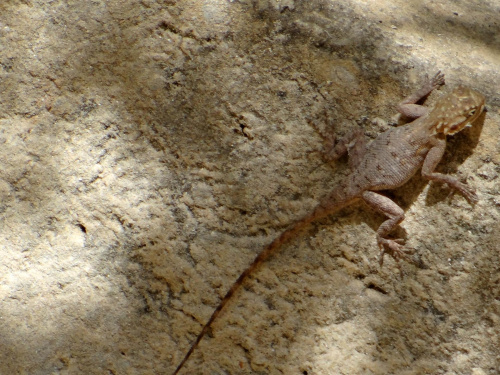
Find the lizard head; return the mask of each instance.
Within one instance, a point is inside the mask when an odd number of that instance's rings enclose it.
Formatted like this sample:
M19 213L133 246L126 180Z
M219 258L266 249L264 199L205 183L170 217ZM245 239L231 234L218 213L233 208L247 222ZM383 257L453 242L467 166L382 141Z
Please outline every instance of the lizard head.
M444 97L440 99L432 111L430 115L435 118L434 125L436 133L441 133L445 135L454 134L460 131L464 128L471 125L480 115L484 109L485 99L481 93L463 86L459 86Z

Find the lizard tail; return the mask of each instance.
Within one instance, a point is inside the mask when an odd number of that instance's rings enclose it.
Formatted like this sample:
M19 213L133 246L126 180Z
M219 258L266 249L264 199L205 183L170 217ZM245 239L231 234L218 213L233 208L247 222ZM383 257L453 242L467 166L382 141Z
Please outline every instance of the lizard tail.
M251 273L261 264L266 260L282 245L299 232L310 223L320 218L324 217L337 211L351 203L356 197L349 198L344 196L340 199L339 191L335 191L324 200L317 206L313 212L300 219L293 224L256 256L253 262L246 268L232 285L198 335L183 359L172 375L177 375L183 366L197 347L199 343L209 330L211 326L227 303Z

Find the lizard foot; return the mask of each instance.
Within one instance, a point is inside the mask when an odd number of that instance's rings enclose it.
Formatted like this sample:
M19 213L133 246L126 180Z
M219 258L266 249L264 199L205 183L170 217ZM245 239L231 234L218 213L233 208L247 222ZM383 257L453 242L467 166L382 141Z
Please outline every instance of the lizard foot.
M439 71L435 74L435 75L429 82L432 88L434 89L440 86L445 84L444 74Z
M475 189L465 184L460 182L457 182L451 187L461 193L467 200L468 201L473 204L478 202L478 198L475 192Z
M393 239L378 238L378 244L381 251L379 257L379 262L381 267L383 264L384 255L388 254L393 257L393 258L399 265L399 260L403 259L409 262L411 261L409 257L407 252L403 251L403 246L405 241L402 239L397 239L391 240Z

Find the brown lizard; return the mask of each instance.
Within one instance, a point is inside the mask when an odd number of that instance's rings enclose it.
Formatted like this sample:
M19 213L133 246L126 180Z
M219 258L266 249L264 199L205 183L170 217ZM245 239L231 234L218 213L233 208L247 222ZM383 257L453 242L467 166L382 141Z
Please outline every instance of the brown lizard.
M438 101L432 110L416 103L425 97L434 89L444 84L444 75L438 72L434 77L426 82L421 89L404 99L398 106L398 110L409 118L416 118L413 122L387 130L366 146L360 131L355 132L349 137L326 150L326 156L330 159L338 159L343 153L349 152L349 163L353 172L326 197L322 200L312 212L294 223L262 251L233 284L221 301L174 372L175 375L180 371L223 308L249 275L277 249L311 222L331 214L357 200L363 200L371 207L387 217L377 230L377 243L381 250L380 263L382 264L384 254L390 254L398 263L401 258L406 258L402 239L390 239L386 237L404 218L404 210L378 191L394 189L403 185L420 169L423 177L429 180L448 184L449 187L461 193L469 202L476 202L477 198L474 190L454 177L434 171L445 151L447 135L455 134L476 120L483 110L485 101L483 94L466 87L459 86Z

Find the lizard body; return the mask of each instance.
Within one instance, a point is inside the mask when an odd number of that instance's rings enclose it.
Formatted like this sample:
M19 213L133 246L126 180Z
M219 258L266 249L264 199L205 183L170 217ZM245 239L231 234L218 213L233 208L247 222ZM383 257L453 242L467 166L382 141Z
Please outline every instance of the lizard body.
M416 104L421 99L428 95L434 89L444 84L444 76L439 71L432 79L427 81L422 88L402 101L397 108L401 113L416 120L408 124L390 129L382 133L367 146L359 131L352 134L348 139L339 142L325 153L328 159L336 159L346 152L349 152L349 163L353 172L318 204L312 212L293 224L263 250L233 284L202 329L179 365L172 375L178 373L210 328L213 322L237 290L254 270L280 247L310 223L335 212L357 200L363 200L371 207L387 217L377 230L377 242L381 250L380 261L381 265L385 253L389 254L397 261L405 256L402 239L390 239L386 237L404 218L404 211L394 202L378 192L382 190L394 189L403 185L420 169L423 177L433 181L447 183L451 188L460 192L468 200L472 202L478 201L474 190L454 177L435 172L434 170L444 154L447 134L455 134L476 120L484 109L485 100L483 95L469 88L459 86L438 101L432 110Z

